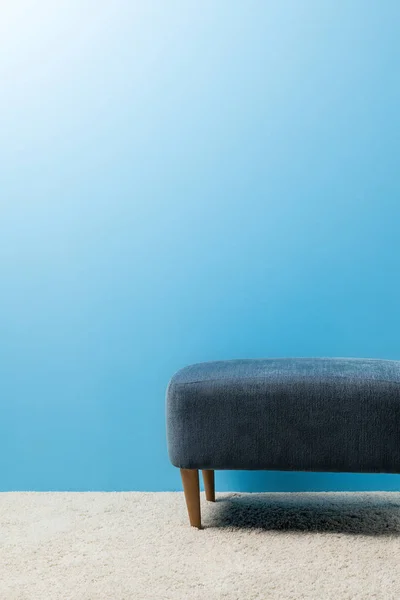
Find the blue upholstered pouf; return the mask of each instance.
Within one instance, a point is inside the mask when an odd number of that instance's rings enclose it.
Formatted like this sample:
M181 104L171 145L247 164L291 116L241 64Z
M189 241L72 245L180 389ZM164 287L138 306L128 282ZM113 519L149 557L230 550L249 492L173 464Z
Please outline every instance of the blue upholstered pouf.
M169 456L174 465L181 468L202 469L260 469L371 472L400 472L400 362L396 361L364 359L301 358L297 359L254 359L201 363L186 367L176 373L170 382L167 393L167 428Z
M190 521L193 526L201 527L199 484L199 468L203 471L207 499L214 500L214 469L233 469L371 472L400 473L400 362L387 360L330 358L234 360L195 364L178 371L170 381L167 392L167 435L170 460L181 472Z

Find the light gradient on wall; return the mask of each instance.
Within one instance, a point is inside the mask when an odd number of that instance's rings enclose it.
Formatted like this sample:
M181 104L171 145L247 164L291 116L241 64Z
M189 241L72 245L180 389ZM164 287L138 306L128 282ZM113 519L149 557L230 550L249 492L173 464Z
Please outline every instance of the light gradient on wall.
M179 490L179 475L167 460L164 422L164 395L169 376L182 366L202 360L273 356L352 356L400 359L400 175L399 2L333 1L168 2L15 0L3 3L0 24L0 456L1 490ZM218 476L218 489L277 490L318 489L400 489L399 476L285 473L223 473Z

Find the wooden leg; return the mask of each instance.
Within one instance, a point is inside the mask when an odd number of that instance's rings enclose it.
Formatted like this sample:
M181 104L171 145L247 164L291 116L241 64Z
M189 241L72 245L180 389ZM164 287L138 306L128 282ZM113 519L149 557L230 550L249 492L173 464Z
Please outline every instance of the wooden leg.
M186 502L190 524L194 527L201 528L200 496L199 475L199 471L195 469L180 469Z
M215 502L215 481L214 470L204 470L202 471L203 477L205 490L206 498L208 501Z

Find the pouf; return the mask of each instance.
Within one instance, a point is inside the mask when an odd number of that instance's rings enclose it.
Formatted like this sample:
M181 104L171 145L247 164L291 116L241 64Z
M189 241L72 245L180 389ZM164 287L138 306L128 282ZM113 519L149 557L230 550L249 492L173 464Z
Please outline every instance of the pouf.
M279 359L250 359L206 362L185 367L174 375L168 385L166 403L168 453L172 464L180 468L190 522L195 527L201 528L199 480L199 468L203 472L207 500L215 500L214 471L220 469L321 471L377 473L400 473L400 361L344 358L283 358Z

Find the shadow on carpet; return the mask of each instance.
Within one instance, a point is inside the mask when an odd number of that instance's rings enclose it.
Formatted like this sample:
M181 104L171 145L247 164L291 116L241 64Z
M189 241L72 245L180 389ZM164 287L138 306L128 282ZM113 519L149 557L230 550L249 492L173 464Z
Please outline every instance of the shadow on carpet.
M398 493L359 493L358 495L342 493L240 494L234 494L218 497L215 505L207 504L207 509L203 512L205 527L222 527L285 531L315 531L320 532L358 534L375 536L390 535L400 535L400 497Z

